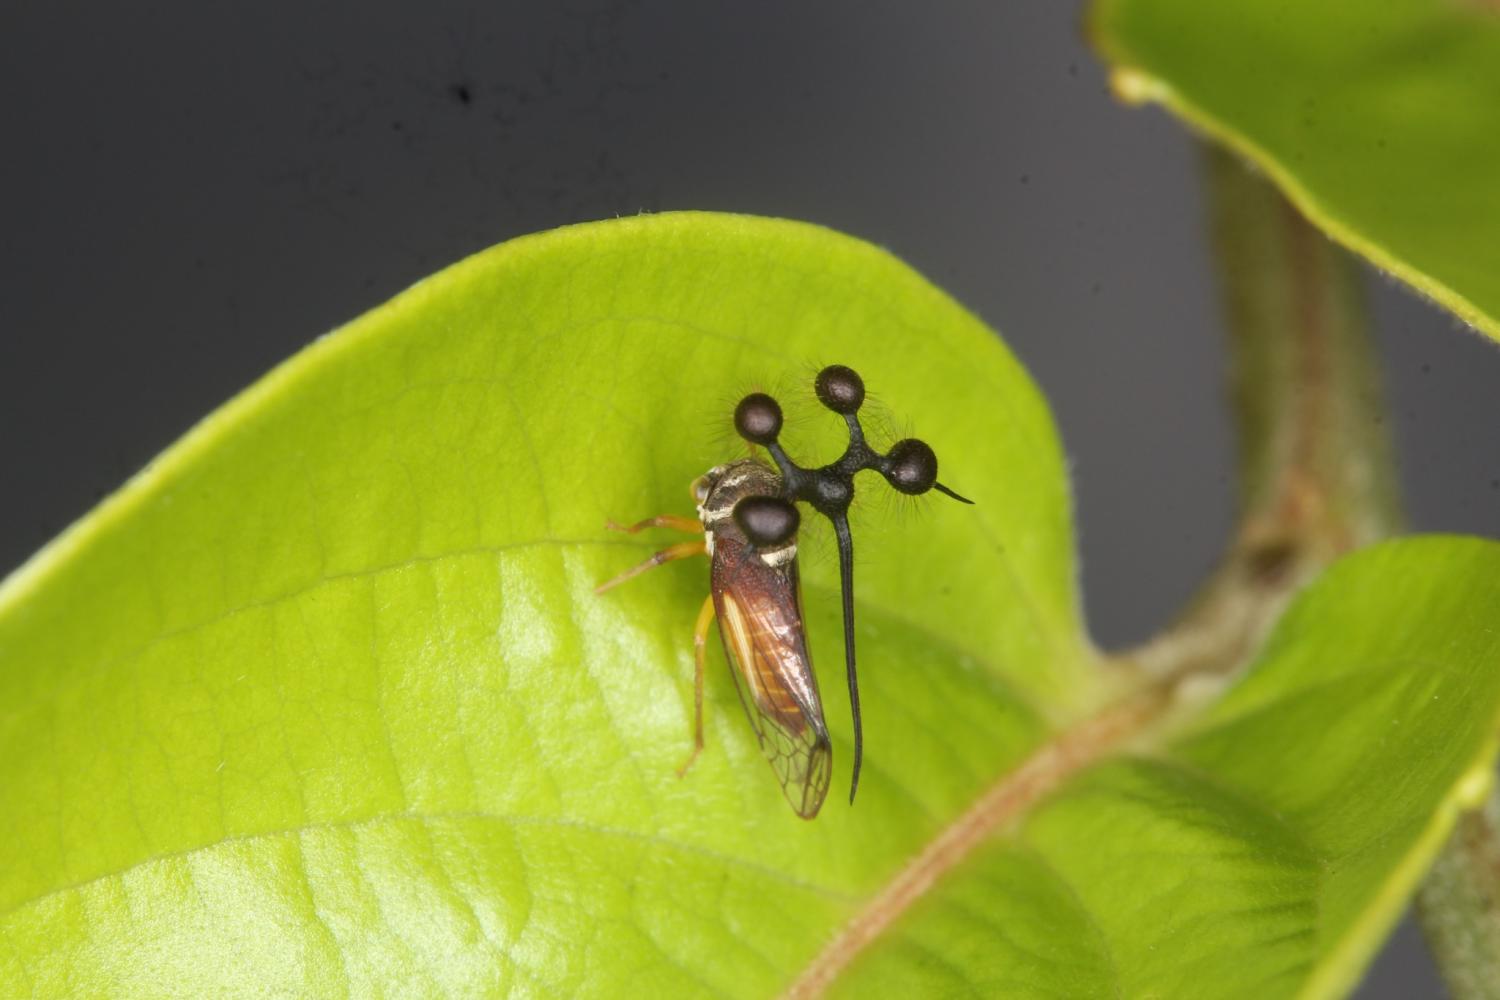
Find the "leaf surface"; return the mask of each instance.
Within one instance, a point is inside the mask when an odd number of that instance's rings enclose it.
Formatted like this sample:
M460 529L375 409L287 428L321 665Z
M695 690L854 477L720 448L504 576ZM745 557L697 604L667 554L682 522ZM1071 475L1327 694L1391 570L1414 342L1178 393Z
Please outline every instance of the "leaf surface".
M1296 602L1247 676L1207 710L1153 730L1134 731L1060 782L1060 787L1023 814L999 817L998 828L954 874L913 908L844 976L842 994L971 989L982 995L1219 997L1340 996L1353 987L1460 812L1482 802L1491 779L1500 684L1500 545L1468 539L1432 537L1385 543L1341 562ZM985 900L1010 897L1003 908Z
M1258 163L1311 219L1340 241L1493 337L1500 338L1500 196L1495 164L1500 163L1500 7L1490 0L1391 0L1276 4L1253 0L1096 0L1091 23L1096 44L1116 70L1117 89L1129 99L1157 101Z
M508 243L444 271L300 354L210 418L0 587L1 992L137 995L769 995L824 973L847 994L1131 995L1192 985L1197 995L1256 995L1256 987L1324 992L1357 974L1492 753L1500 554L1486 543L1442 538L1393 544L1356 558L1302 600L1254 671L1205 712L1154 703L1111 726L1113 691L1079 626L1064 463L1046 407L1022 368L985 327L884 252L809 225L687 213L577 227ZM739 449L726 423L738 394L772 387L789 406L788 449L805 460L833 454L839 422L805 400L818 364L853 364L896 420L935 445L947 482L980 501L972 508L935 500L902 519L869 487L856 530L867 768L853 809L834 794L815 823L793 817L752 739L717 647L709 659L706 753L679 781L692 723L691 623L707 586L703 563L672 563L601 597L591 588L651 552L651 539L605 533L604 521L691 510L686 484ZM842 689L835 564L825 538L806 554L807 620L835 735L835 788L847 781L850 719ZM915 857L951 841L963 848L899 911L880 909ZM888 920L867 945L839 954L840 931L873 918Z

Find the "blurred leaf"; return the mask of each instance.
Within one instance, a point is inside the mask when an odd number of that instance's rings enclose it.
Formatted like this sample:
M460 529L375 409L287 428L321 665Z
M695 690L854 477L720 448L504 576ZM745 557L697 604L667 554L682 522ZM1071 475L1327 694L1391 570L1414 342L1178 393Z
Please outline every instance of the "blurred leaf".
M911 859L996 795L1018 807L980 817L973 855L853 958L838 985L860 995L927 995L960 988L1021 995L1173 992L1246 996L1339 984L1361 968L1492 749L1500 553L1484 543L1451 539L1400 543L1358 557L1302 601L1256 670L1205 715L1154 710L1109 730L1096 713L1111 689L1078 625L1064 465L1045 406L1021 367L982 325L882 251L810 226L725 216L671 215L571 228L509 243L452 267L305 351L220 411L0 587L0 845L0 992L48 995L458 995L773 994L811 969L838 928L868 916ZM691 721L691 622L707 585L704 565L671 564L600 598L591 586L642 558L653 543L603 532L604 520L688 509L687 482L740 449L725 424L736 395L762 384L789 403L788 445L799 455L831 454L839 422L807 401L811 371L832 359L855 365L892 413L936 446L946 480L980 501L973 509L935 500L904 526L881 514L876 488L856 530L868 766L856 806L833 794L815 823L795 819L753 743L716 648L708 681L708 751L679 781ZM806 610L835 736L835 783L847 782L849 716L842 692L834 562L811 545Z
M1250 158L1268 172L1300 208L1329 234L1487 333L1500 339L1500 84L1500 7L1491 0L1397 0L1275 4L1255 0L1096 0L1091 21L1096 44L1115 67L1117 90L1131 100L1155 100Z

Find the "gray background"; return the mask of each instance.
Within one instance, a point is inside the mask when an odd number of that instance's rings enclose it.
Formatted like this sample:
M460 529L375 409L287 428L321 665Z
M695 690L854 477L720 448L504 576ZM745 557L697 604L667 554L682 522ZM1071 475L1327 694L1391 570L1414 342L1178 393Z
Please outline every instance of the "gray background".
M1116 106L1078 28L1079 8L1046 0L1000 3L683 3L367 4L340 9L289 2L96 4L86 14L11 0L0 14L0 568L14 567L213 407L311 339L460 256L520 233L619 214L680 208L732 210L812 219L888 246L1002 330L1050 397L1074 465L1087 605L1095 636L1109 645L1145 638L1174 611L1212 564L1232 521L1232 450L1223 392L1224 351L1191 139L1161 112ZM1411 520L1417 529L1500 534L1500 352L1383 279L1370 279ZM1361 997L1439 995L1419 934L1406 925L1370 975Z

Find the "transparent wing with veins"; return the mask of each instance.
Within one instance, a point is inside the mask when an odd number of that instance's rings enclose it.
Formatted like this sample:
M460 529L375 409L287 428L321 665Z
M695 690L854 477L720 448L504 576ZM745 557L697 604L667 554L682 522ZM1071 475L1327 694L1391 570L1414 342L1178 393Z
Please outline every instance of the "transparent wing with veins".
M831 776L831 747L804 630L796 561L768 566L742 545L724 539L715 549L713 570L714 598L726 655L748 718L793 810L808 820L816 815L827 793Z

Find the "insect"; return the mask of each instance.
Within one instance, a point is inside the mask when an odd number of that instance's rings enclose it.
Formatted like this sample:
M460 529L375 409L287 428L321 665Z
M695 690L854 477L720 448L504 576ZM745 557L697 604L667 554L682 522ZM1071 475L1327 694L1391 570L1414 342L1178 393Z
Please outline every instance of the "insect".
M685 774L703 748L703 692L707 633L716 617L727 659L745 712L793 810L806 820L817 816L831 779L832 750L805 632L797 558L798 502L805 502L833 522L839 555L846 667L854 730L850 801L856 796L862 759L862 730L855 660L852 539L847 514L854 497L854 477L858 471L875 470L900 493L918 495L934 489L963 503L973 503L937 482L937 456L919 439L902 439L883 455L868 445L857 415L866 395L862 378L849 367L832 364L817 374L814 389L822 405L845 417L850 444L836 462L817 468L801 467L788 457L778 440L784 419L778 402L766 393L746 395L735 408L735 428L742 438L767 450L776 467L750 457L714 467L691 484L698 519L664 514L626 526L609 523L611 529L632 533L659 526L704 537L664 548L640 564L595 589L598 594L666 562L704 554L711 559L710 592L699 613L694 632L695 665L693 750L678 775Z

